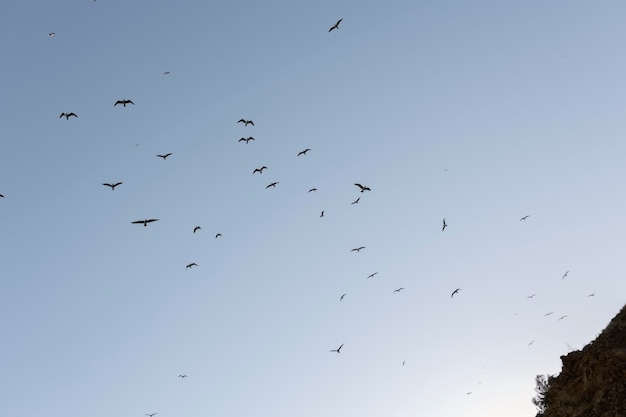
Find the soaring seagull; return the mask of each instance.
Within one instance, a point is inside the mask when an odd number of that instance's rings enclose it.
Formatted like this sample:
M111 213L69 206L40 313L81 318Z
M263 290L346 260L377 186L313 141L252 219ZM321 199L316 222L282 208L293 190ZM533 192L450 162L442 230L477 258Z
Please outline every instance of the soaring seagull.
M352 204L358 204L361 197L358 197L356 200L351 203Z
M192 268L194 266L199 266L194 262L191 263L187 265L186 264L186 269Z
M149 417L153 417L155 415L159 413L153 413L149 414L144 414Z
M448 226L445 220L445 217L443 220L442 232L446 230L444 229Z
M72 112L68 113L62 112L59 118L66 117L66 120L69 120L69 117L79 117L74 113Z
M356 183L354 185L360 188L361 192L363 193L365 191L371 191L371 189L369 187L361 185L362 184Z
M132 100L124 99L122 100L117 100L114 105L114 107L119 104L122 104L124 108L128 104L133 104L134 106L134 102Z
M399 288L393 291L395 293L397 292L398 293L404 289L402 286L401 288Z
M359 251L366 248L364 246L360 246L362 247L354 248L350 251L352 252L356 251L357 252L361 252Z
M532 299L536 294L534 293L531 295L527 296L528 299Z
M332 352L340 353L340 351L344 344L341 344L337 349L331 350L329 351Z
M102 185L110 187L113 190L118 186L124 183L122 182L118 182L114 184L106 183L102 183Z
M520 221L526 220L529 216L530 218L530 215L527 215L523 216L521 219L520 217Z
M254 169L253 172L254 175L257 172L261 174L262 174L263 170L268 168L266 166L262 166L262 167Z
M378 272L377 272L370 274L367 278L367 279L372 278L378 274Z
M307 149L300 151L297 155L298 157L302 155L306 155L306 153L312 149L308 148Z
M311 193L309 192L313 192L317 191L317 188L312 188L307 192Z
M220 237L223 235L221 233L217 233L215 236L216 240L219 236Z
M253 137L243 138L243 137L239 139L238 142L240 142L245 141L247 145L248 143L248 142L252 140L254 141L255 139Z
M246 120L242 118L243 119L241 119L236 123L244 123L245 127L246 126L249 124L252 124L250 125L254 126L254 124L252 120Z
M177 377L182 378L186 378L189 377L185 374L181 374Z
M198 230L201 230L201 227L199 226L195 226L193 230L194 235Z
M325 210L322 210L320 216L320 218L324 217Z
M462 290L459 288L455 289L451 294L451 298L453 298L455 294L456 294L460 291Z
M158 219L145 219L143 220L139 220L131 222L133 224L142 224L145 226L147 226L148 223L154 222L160 220Z
M570 270L566 271L564 275L563 274L562 279L566 278L568 274L570 271L568 271Z
M269 184L265 187L266 189L272 187L276 187L276 185L280 182L273 182Z
M172 153L168 153L166 154L162 155L164 154L155 155L158 157L160 157L164 159L165 161L171 154L172 156Z
M339 28L339 24L341 23L343 19L339 19L336 23L336 24L331 27L328 32L332 32L331 31Z
M343 293L345 294L342 294L340 298L340 302L342 302L342 301L347 294L348 293Z

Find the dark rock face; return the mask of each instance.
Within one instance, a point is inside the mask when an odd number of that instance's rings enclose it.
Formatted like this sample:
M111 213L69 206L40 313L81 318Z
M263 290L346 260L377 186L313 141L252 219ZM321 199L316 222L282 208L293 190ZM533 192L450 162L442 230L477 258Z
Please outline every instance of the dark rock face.
M575 351L561 357L562 363L562 372L557 376L551 377L549 381L549 389L545 395L544 403L546 409L542 417L626 417L626 305L615 317L596 339L580 351Z

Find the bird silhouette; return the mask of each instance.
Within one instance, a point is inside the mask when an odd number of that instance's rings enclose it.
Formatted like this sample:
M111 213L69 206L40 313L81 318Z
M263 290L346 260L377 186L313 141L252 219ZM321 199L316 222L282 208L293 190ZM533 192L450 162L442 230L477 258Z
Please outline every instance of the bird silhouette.
M185 378L189 377L185 374L181 374L177 376L180 378Z
M343 19L339 19L336 23L336 24L331 27L328 32L332 32L331 31L339 28L339 24L341 23Z
M354 248L350 251L352 252L356 251L357 252L361 252L359 251L366 248L364 246L360 246L362 247Z
M455 294L456 294L463 289L458 288L454 290L451 294L451 298L453 298Z
M272 187L276 187L276 185L280 182L273 182L271 183L265 187L266 189Z
M324 217L325 210L322 210L320 216L320 218Z
M118 182L114 184L106 183L102 183L102 185L110 187L113 190L118 186L124 183L122 182Z
M361 185L362 184L356 183L354 185L360 188L361 192L363 193L365 191L371 191L371 189L369 187Z
M527 215L523 216L521 219L520 217L520 221L526 220L529 216L530 218L530 215Z
M217 233L215 236L216 240L219 236L220 237L223 235L221 233Z
M191 263L187 265L186 264L186 269L189 269L193 267L194 266L199 266L194 262Z
M114 105L114 107L118 105L118 104L122 104L124 108L128 104L133 104L134 106L134 102L131 100L124 99L122 100L117 100Z
M155 156L160 157L164 159L165 161L171 154L172 156L172 153L168 153L163 155L161 154Z
M442 232L446 230L444 229L448 226L445 220L445 217L443 220Z
M393 291L394 293L398 293L404 289L402 286L401 288L399 288Z
M342 344L336 349L330 350L330 352L333 352L340 353L340 351L344 344Z
M67 117L66 118L66 120L69 120L69 117L79 117L74 113L72 112L68 113L62 112L59 118Z
M356 200L351 203L352 204L358 204L361 197L358 197Z
M377 272L370 274L367 278L367 279L372 278L378 274L378 272Z
M158 219L146 219L144 220L139 220L131 222L133 224L142 224L145 226L147 226L148 223L154 222L160 220Z
M241 119L236 123L244 123L244 126L248 126L248 124L252 124L250 125L254 126L254 124L252 120L246 120L242 118L243 119Z
M532 293L534 294L527 296L528 299L532 299L536 294Z
M238 142L246 141L246 145L249 141L253 140L252 141L256 140L252 137L244 138L243 137L238 140Z
M347 294L348 293L343 293L345 294L342 294L340 298L340 302L342 302L342 301Z
M529 346L531 346L535 341L536 340L532 340L528 345Z
M254 175L257 172L261 174L262 174L263 170L268 168L266 166L262 166L262 167L254 169L253 172Z
M0 198L4 198L4 195L0 194Z
M307 192L311 193L309 192L313 192L317 191L317 188L312 188Z
M587 297L594 297L595 296L595 292L588 294Z
M164 74L162 75L169 75L170 73L170 71L166 71L162 73Z
M153 413L149 414L144 414L149 417L153 417L155 415L159 413Z
M568 275L570 271L568 271L570 270L566 271L564 275L563 274L562 279L565 279Z
M51 37L55 36L56 33L55 32L51 32L47 34L49 35L47 36Z
M559 321L567 317L568 317L568 315L564 315L560 317L557 321Z
M201 227L199 226L195 226L193 230L194 235L198 230L201 230Z
M298 157L302 155L306 155L307 152L311 150L311 149L308 148L304 150L299 152L297 155Z
M551 312L544 314L544 317L547 317L553 314L555 312Z

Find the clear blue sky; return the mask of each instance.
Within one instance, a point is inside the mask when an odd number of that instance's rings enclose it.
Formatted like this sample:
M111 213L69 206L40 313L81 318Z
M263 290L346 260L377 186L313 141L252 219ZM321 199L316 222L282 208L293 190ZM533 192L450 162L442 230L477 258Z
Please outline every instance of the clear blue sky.
M206 1L5 1L0 7L1 64L0 99L0 324L2 339L0 416L19 417L138 417L158 411L158 417L341 417L512 417L533 416L534 376L561 371L559 356L591 342L624 304L625 284L626 89L624 48L626 3L615 1L502 2ZM147 218L160 219L144 227L130 222ZM136 105L112 106L120 99L131 99ZM236 123L240 118L254 120L254 127ZM113 190L100 184L124 182ZM354 182L372 189L361 194ZM78 118L58 118L73 111ZM339 29L327 32L342 17Z

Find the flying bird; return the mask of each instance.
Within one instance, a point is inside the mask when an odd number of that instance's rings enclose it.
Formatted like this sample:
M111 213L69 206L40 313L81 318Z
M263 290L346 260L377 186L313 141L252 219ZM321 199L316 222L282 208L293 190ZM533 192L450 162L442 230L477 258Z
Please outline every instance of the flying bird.
M146 219L144 220L139 220L131 222L133 224L142 224L145 226L147 226L148 223L154 222L160 220L158 219Z
M378 274L378 272L377 272L370 274L367 278L367 279L372 278Z
M531 346L535 341L536 340L532 340L528 345L529 346Z
M221 233L217 233L215 236L216 240L219 236L220 237L223 235Z
M594 297L595 296L595 292L588 294L587 297Z
M463 289L458 288L454 290L451 294L451 298L460 291Z
M273 182L271 183L265 187L266 189L272 187L276 187L276 185L280 182Z
M117 100L114 105L114 107L119 104L122 104L124 108L125 106L126 108L126 104L133 104L134 106L134 102L131 100L123 99L125 100Z
M523 216L521 219L520 217L520 221L526 220L529 216L530 218L530 215L527 215Z
M532 299L536 294L532 293L534 294L527 296L528 299Z
M186 378L189 377L185 374L181 374L177 377L182 378Z
M170 73L170 71L166 71L162 74L165 75L169 75Z
M354 185L360 188L362 193L365 191L371 191L371 189L369 187L361 185L362 184L356 183Z
M149 414L144 414L149 417L153 417L155 415L159 413L153 413Z
M336 23L336 24L331 27L328 32L332 32L331 31L339 28L339 24L341 23L343 19L339 19Z
M47 35L50 37L56 36L55 35L56 33L55 32L51 32Z
M254 126L254 124L252 120L246 120L242 118L243 119L241 119L236 123L244 123L245 127L246 126L249 124L252 124L250 125Z
M564 315L560 317L557 321L559 321L567 317L568 317L568 315Z
M399 288L393 291L395 293L397 292L398 293L404 289L402 286L401 288Z
M0 194L0 197L3 198L4 198L4 195Z
M247 145L248 143L248 142L252 140L254 141L255 139L253 137L243 138L243 137L239 139L238 142L240 142L245 141Z
M343 293L345 294L342 294L340 298L340 302L342 302L342 301L347 294L348 293Z
M350 251L352 252L356 251L357 252L361 252L359 251L366 248L364 246L360 246L362 247L354 248Z
M191 263L187 265L186 264L186 269L192 268L194 266L199 266L194 262L192 263Z
M201 230L201 227L199 226L195 226L193 230L194 235L196 232L196 231Z
M312 188L307 192L311 193L309 192L313 192L317 191L317 188Z
M66 117L66 120L69 120L69 117L73 116L74 117L79 117L74 113L72 112L68 113L62 112L59 118Z
M308 148L304 150L299 152L297 155L298 157L302 155L306 155L307 152L311 150L311 149Z
M254 175L256 172L260 172L258 173L262 174L263 170L268 168L266 166L262 166L262 167L254 169L253 172Z
M340 351L344 344L341 344L337 349L331 350L329 351L332 352L340 353Z
M155 156L160 157L164 159L164 160L171 155L172 155L172 153L168 153L164 155L160 154Z
M564 275L563 274L562 278L563 280L566 276L567 278L567 276L570 271L568 271L570 270L566 271Z
M103 183L102 185L110 187L113 191L115 188L116 187L124 183L122 182L118 182L114 184L107 183Z
M445 217L443 220L442 232L446 230L444 229L448 226L445 220Z
M358 197L356 200L351 203L352 204L358 204L361 197Z
M322 210L320 216L320 218L324 217L325 210Z
M555 312L551 312L544 314L544 317L547 317L553 314Z

